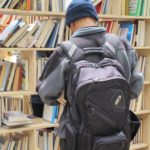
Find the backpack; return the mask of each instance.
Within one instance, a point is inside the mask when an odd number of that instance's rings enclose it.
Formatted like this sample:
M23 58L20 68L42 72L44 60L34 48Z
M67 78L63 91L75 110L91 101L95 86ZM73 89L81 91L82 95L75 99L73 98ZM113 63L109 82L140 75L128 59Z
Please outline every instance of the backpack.
M111 58L107 58L104 47L98 47L86 48L82 49L78 47L70 41L60 43L61 48L64 50L66 55L70 61L69 73L67 91L67 95L68 101L65 112L67 112L68 120L65 124L65 146L64 150L129 150L129 147L131 139L131 134L130 113L129 109L130 99L130 87L128 83L125 78L124 70L120 63L116 60ZM135 135L139 127L139 123L134 131L134 135L132 135L132 140ZM96 56L90 60L91 55ZM135 115L133 115L136 120L138 120ZM97 55L100 58L96 58Z

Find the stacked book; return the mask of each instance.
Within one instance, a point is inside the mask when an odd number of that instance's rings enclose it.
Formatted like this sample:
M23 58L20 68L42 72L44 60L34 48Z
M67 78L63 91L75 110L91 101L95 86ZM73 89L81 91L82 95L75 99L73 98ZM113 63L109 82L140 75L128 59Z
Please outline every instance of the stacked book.
M35 21L34 23L30 24L28 24L21 19L18 19L11 22L0 35L0 46L3 47L20 47L24 48L26 47L30 48L32 47L43 48L45 47L50 48L54 48L57 44L63 40L64 36L65 20L63 19L62 18L60 22L58 21L51 20Z
M7 111L9 112L4 112L3 114L2 121L5 125L9 127L13 127L25 125L33 122L32 121L30 118L29 119L27 115L22 112L16 111Z

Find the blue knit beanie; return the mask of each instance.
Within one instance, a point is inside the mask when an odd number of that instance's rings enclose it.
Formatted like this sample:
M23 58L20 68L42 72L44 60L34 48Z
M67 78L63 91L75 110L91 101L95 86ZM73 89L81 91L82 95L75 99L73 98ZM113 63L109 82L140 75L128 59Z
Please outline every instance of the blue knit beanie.
M98 17L96 11L96 10L91 1L92 0L72 0L72 1L68 7L67 9L66 16L66 25L70 26L70 23L81 18L87 17L91 17L98 21Z

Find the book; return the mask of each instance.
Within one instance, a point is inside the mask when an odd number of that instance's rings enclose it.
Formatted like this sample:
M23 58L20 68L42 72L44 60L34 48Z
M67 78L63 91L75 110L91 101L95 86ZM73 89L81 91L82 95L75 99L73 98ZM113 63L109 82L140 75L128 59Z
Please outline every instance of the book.
M15 7L20 0L12 0L9 6L10 9L16 8Z
M132 16L140 16L141 8L141 6L142 0L129 0L129 15Z
M53 138L53 132L48 132L48 146L49 150L53 150L53 146L54 148L53 143L54 143Z
M14 64L13 62L12 67L8 81L7 87L6 90L9 91L12 89L13 81L15 75L16 67L17 66L15 62Z
M49 106L46 104L44 104L43 117L43 119L50 122L52 117L53 110L53 106Z
M5 144L8 144L8 137L3 135L1 135L0 138L0 148L1 150L5 150L7 147L6 148L7 145Z
M122 34L119 35L122 36L127 37L125 38L129 40L127 41L131 42L129 43L132 44L134 29L134 24L131 22L121 22L120 25L120 29Z
M36 44L35 43L35 47L41 47L42 44L47 34L47 31L49 31L51 27L52 23L50 20L47 20L44 28Z
M39 22L39 27L37 31L34 36L30 37L30 39L28 39L29 47L28 45L29 48L34 47L37 42L39 38L46 23L46 21L41 21L43 22Z
M12 21L0 35L0 45L3 45L13 34L17 29L19 26L20 22L22 22L22 19L17 19L13 21Z
M13 86L12 90L15 91L21 90L22 78L22 66L21 65L17 65L14 79Z
M8 0L7 4L3 7L6 9L9 8L10 4L11 4L12 0Z
M55 26L51 35L49 38L48 42L47 43L46 47L50 48L54 48L55 47L57 43L58 33L60 25L61 24L57 22L56 21Z
M27 8L27 0L19 0L19 1L15 7L13 8L18 9L26 10Z
M1 62L1 67L3 68L1 68L0 81L0 88L1 90L2 86L5 74L6 70L6 62Z
M7 0L4 0L0 1L0 8L3 8L7 2Z
M58 39L57 43L59 43L64 40L64 35L65 23L65 19L61 19L60 27L58 35Z
M27 10L31 10L31 0L27 0L26 8Z
M0 96L0 128L2 125L2 98Z
M5 91L6 89L7 84L10 73L11 67L12 64L10 62L6 62L6 69L3 80L2 85L0 91Z
M18 43L20 39L21 41L21 39L24 35L25 34L27 33L27 30L29 26L27 26L29 25L24 23L26 22L23 22L19 24L19 30L14 34L12 36L4 45L6 47L14 47L17 43L17 41Z
M41 46L43 49L45 47L48 41L48 40L52 33L54 28L55 24L54 22L51 22L50 29L49 27L48 32Z
M27 30L27 34L15 45L18 47L28 47L28 41L29 37L33 35L38 29L39 27L37 23L32 23L34 24L29 24L29 28Z
M29 120L30 119L26 117L28 116L22 112L16 111L8 111L3 113L3 118L8 121L11 122L16 122Z
M11 127L13 126L17 126L24 125L30 123L32 123L32 120L31 119L27 117L27 115L22 112L16 111L7 111L9 112L4 112L3 115L3 119L2 119L4 124Z
M19 89L27 91L28 89L29 91L29 65L28 60L21 59L17 59L17 65L18 63L21 67L22 65L22 79L20 80L22 80L21 84L21 88Z

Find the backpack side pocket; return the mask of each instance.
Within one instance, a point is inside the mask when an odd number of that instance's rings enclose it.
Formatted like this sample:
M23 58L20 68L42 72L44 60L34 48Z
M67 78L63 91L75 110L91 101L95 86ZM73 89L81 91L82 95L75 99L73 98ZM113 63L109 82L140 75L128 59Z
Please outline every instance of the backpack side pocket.
M129 148L129 144L125 135L123 132L121 132L113 135L102 137L96 137L94 141L94 145L92 150L111 150L109 149L114 150L128 150Z
M130 127L131 137L130 135L131 141L132 141L136 135L138 131L140 126L140 122L138 117L131 111L130 112Z

